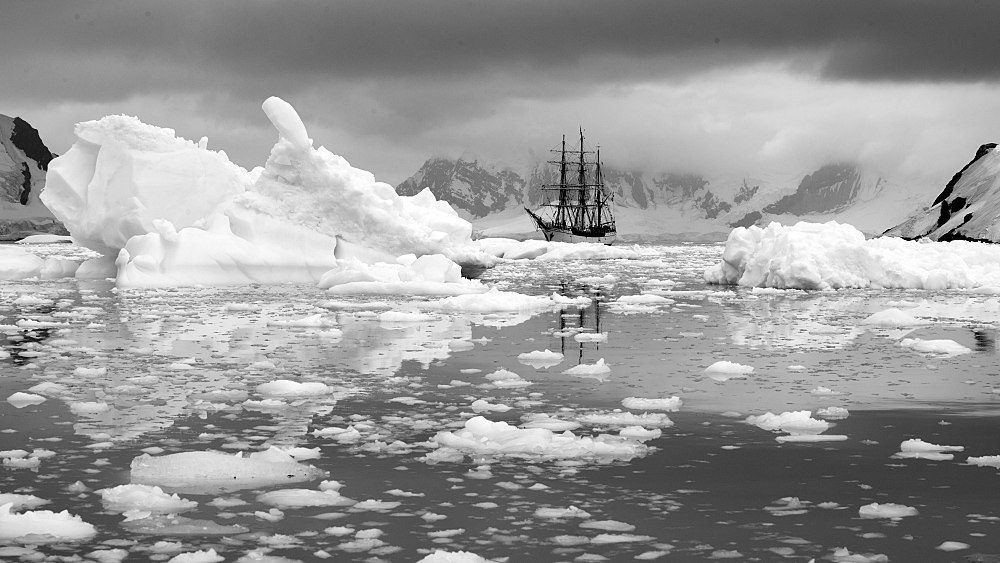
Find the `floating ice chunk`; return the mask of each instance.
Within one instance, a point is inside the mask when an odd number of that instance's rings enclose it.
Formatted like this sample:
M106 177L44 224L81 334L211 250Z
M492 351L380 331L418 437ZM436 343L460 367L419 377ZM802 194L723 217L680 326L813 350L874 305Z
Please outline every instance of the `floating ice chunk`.
M308 507L318 507L353 506L358 502L341 495L338 491L329 489L325 490L297 489L281 489L283 490L270 491L257 496L257 501L282 509Z
M476 412L505 412L511 410L510 406L502 404L493 404L483 399L479 399L471 403L470 407Z
M317 313L303 318L290 320L277 320L273 319L267 321L267 326L299 327L320 328L332 327L336 325L336 322L327 318L321 313Z
M638 415L633 413L617 410L611 411L589 413L577 416L576 420L583 424L618 427L631 426L638 426L646 428L664 428L674 426L673 421L664 413L643 413Z
M45 510L29 511L22 513L12 513L12 503L0 504L0 540L11 540L34 543L52 543L65 541L86 539L96 535L97 531L93 525L83 521L81 517L72 515L67 511L57 513Z
M823 386L819 386L810 391L813 395L822 395L827 396L842 395L843 393Z
M895 308L891 308L873 314L862 320L861 324L889 328L894 328L930 324L930 321L918 319L910 314Z
M167 494L158 486L153 486L134 484L127 484L99 490L105 509L116 512L123 513L134 510L139 510L162 514L174 514L197 508L198 502L180 498L177 494Z
M88 414L101 413L110 410L110 406L106 402L100 401L81 401L69 403L69 407L72 412L76 414Z
M630 543L650 541L656 539L655 537L646 535L620 534L611 534L605 533L603 534L599 534L591 538L591 543L597 545L624 543Z
M523 379L517 374L511 371L502 368L484 376L494 387L503 389L516 388L528 386L534 383Z
M256 387L257 392L265 396L274 397L300 397L325 395L331 393L332 389L324 383L318 382L306 382L302 383L283 379L261 384Z
M749 416L745 419L747 423L769 431L780 431L795 435L815 435L826 431L830 426L829 422L812 418L811 411L805 410L803 411L791 411L778 414L767 412L763 415Z
M416 563L490 563L488 560L472 552L460 551L453 552L441 550L436 550L421 559Z
M167 561L167 563L218 563L226 560L217 553L213 547L207 550L200 550L193 552L187 552L176 555Z
M971 353L970 349L952 340L945 339L929 340L925 340L917 338L905 338L900 341L900 345L911 348L918 352L929 354L938 354L949 357L962 354Z
M366 500L358 502L351 507L356 511L363 511L386 512L399 507L403 503L396 501L384 501L377 499L366 499Z
M183 516L167 515L151 515L145 513L141 517L133 519L127 519L120 524L125 530L135 534L173 536L205 536L214 535L221 536L245 533L250 529L240 525L222 525L209 520L188 518Z
M564 508L541 507L535 510L534 515L537 518L555 519L568 518L576 518L587 519L591 517L591 514L575 506L571 506Z
M537 311L557 309L567 305L588 306L593 302L587 297L569 298L554 293L549 296L535 296L503 291L492 288L488 292L472 295L460 295L423 303L421 307L446 311L467 312L508 312Z
M841 407L832 406L821 408L816 411L816 415L828 419L843 419L848 418L850 412L846 409Z
M647 429L640 426L628 426L620 430L619 435L624 438L629 438L641 441L645 441L658 438L662 435L662 431L658 428L654 429Z
M968 464L983 467L991 467L1000 469L1000 455L994 455L990 456L968 457L966 461Z
M545 414L536 414L534 415L528 415L525 422L521 426L524 428L541 428L550 430L554 432L563 432L569 430L573 430L582 426L578 421L566 420L549 416Z
M938 545L935 549L948 552L962 550L970 548L970 544L962 542L952 541L945 541Z
M776 437L776 441L783 443L792 442L805 443L844 441L848 439L847 435L819 434L791 434Z
M595 378L603 382L611 372L611 368L606 364L604 359L601 358L593 364L582 363L563 371L564 374L580 377Z
M904 505L892 503L873 503L860 507L859 515L864 518L883 518L896 519L906 517L915 516L919 514L916 508Z
M620 296L616 301L616 303L627 305L634 305L638 304L651 305L663 305L672 304L676 301L659 295L651 294L640 294L636 295L628 295Z
M455 432L440 431L429 441L439 448L429 453L423 460L430 462L461 459L462 455L547 459L628 460L648 453L648 447L636 441L609 435L579 437L568 431L558 434L544 428L518 428L501 421L493 422L480 415L466 421L464 428Z
M8 493L0 493L0 506L10 504L12 511L19 510L36 508L49 503L51 501L32 495Z
M830 557L834 563L889 563L889 558L882 554L874 554L870 553L866 554L854 553L850 552L847 548L836 548L833 552Z
M40 395L21 392L15 392L7 398L7 402L18 409L28 406L40 404L46 401L46 398Z
M580 524L580 528L601 530L611 532L630 532L636 529L634 525L614 520L603 520L599 521L585 521Z
M213 491L234 490L278 484L306 481L326 476L326 472L310 465L299 463L280 449L273 447L265 451L256 452L244 457L241 452L234 455L207 451L199 452L185 452L155 457L144 454L133 459L131 466L132 483L167 486L172 488Z
M726 376L729 378L740 377L744 377L754 372L754 367L724 360L720 360L707 367L704 372L710 375L715 374Z
M387 311L382 313L378 314L377 319L382 323L397 323L401 324L422 323L436 319L433 315L417 312L391 311Z
M602 333L578 333L573 336L573 339L577 342L584 343L607 342L608 338L608 332L604 332Z
M954 454L945 452L957 452L964 451L964 446L959 446L939 445L926 442L920 438L904 440L900 445L900 451L891 457L899 459L915 458L939 461L950 460L954 458Z
M683 404L681 398L673 396L668 398L650 398L628 397L622 400L622 405L626 408L634 410L660 410L670 412L675 412L679 410Z
M536 368L542 368L557 365L563 361L564 355L558 352L553 352L546 348L544 351L534 351L519 354L517 358L519 362L529 365Z

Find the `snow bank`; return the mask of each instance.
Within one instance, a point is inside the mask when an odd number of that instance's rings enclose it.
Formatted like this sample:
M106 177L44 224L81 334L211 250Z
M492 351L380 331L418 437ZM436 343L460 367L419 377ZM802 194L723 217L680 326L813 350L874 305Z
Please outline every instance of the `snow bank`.
M481 456L552 460L557 459L581 459L605 461L618 460L627 460L645 455L650 449L636 440L603 434L596 437L577 436L568 431L559 434L544 428L518 428L501 421L493 422L479 415L466 421L464 428L455 432L445 431L438 432L429 442L438 447L424 458L427 462L450 461L459 461L467 454L477 458Z
M196 490L231 490L313 480L325 476L326 472L310 465L300 463L283 451L274 446L267 450L253 453L245 457L240 452L233 455L209 451L197 452L185 452L160 456L144 454L133 459L131 466L131 481L136 484L155 485Z
M76 124L77 141L67 153L50 162L46 187L39 197L68 228L76 242L105 256L82 265L77 277L115 277L120 287L143 287L260 282L317 283L326 271L335 270L341 274L355 264L394 263L400 255L443 255L434 265L438 277L451 277L456 261L486 264L492 259L471 244L472 225L426 190L412 197L398 196L390 185L376 181L371 173L351 167L346 160L321 147L315 149L297 112L282 99L271 97L262 106L279 136L264 167L249 172L230 162L224 152L207 150L207 138L196 143L176 136L173 130L145 124L134 117L118 115ZM20 269L40 267L25 260ZM0 258L0 276L8 261ZM427 278L428 267L418 274Z
M1000 246L962 241L944 242L918 242L889 237L866 240L863 234L852 226L830 222L822 224L800 222L793 226L772 223L767 227L736 228L729 235L721 262L705 271L705 281L717 284L737 284L743 286L824 290L844 288L908 288L933 290L995 286L1000 275Z

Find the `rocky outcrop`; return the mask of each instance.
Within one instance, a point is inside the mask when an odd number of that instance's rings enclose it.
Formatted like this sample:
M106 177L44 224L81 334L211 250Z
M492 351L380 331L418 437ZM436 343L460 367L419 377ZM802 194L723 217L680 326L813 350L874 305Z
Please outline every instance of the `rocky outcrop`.
M988 143L979 147L974 158L953 176L929 207L922 208L912 214L900 224L885 231L884 235L913 239L925 238L938 241L959 240L971 240L989 242L1000 242L1000 154L995 143Z
M795 192L784 197L763 209L765 213L799 215L834 212L854 202L864 186L861 172L853 165L840 163L827 165L804 177L799 184Z
M69 234L64 227L41 202L38 196L44 186L49 162L55 157L42 141L37 130L19 117L11 118L0 114L0 240L16 240L33 233Z

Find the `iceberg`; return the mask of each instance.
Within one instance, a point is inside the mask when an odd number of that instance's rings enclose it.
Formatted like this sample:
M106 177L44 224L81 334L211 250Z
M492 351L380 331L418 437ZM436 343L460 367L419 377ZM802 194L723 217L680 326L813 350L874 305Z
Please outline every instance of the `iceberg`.
M866 240L864 234L852 226L831 221L823 224L800 222L792 226L785 226L775 222L764 228L753 226L735 228L728 237L721 262L706 269L704 276L707 283L786 289L829 290L847 288L900 288L933 290L994 287L1000 273L1000 246L964 241L939 242L911 241L890 237L883 237Z
M134 117L115 115L76 124L76 141L69 151L51 162L41 200L66 225L75 242L102 255L81 264L75 277L114 278L118 287L155 287L286 282L337 285L336 277L357 269L359 278L387 278L454 282L459 263L486 266L496 260L471 242L472 227L445 202L438 201L428 189L411 197L397 195L392 187L322 147L315 148L300 117L289 103L271 96L261 106L279 135L265 166L248 171L230 162L225 152L209 150L205 138L195 142L175 136L174 130L146 124ZM381 264L404 270L375 275L355 265ZM11 258L11 269L41 271L41 264ZM441 257L412 267L417 257ZM414 258L400 265L397 258L408 255Z

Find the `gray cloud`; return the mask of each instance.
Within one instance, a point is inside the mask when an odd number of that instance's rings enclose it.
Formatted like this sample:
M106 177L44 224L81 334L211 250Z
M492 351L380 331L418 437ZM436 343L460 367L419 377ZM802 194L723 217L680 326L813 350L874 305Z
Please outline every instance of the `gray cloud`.
M296 105L318 139L352 143L364 162L390 161L377 166L396 180L424 154L452 151L477 142L489 150L502 144L536 142L576 118L555 108L554 99L581 108L593 101L595 129L640 128L658 108L652 102L634 109L615 107L616 100L635 101L634 90L645 84L672 85L701 84L700 77L763 65L827 84L918 84L973 84L1000 81L999 39L992 26L1000 19L1000 2L889 0L802 1L642 0L609 2L592 0L420 1L361 0L313 1L230 0L47 2L8 0L0 10L0 112L32 111L65 118L91 119L110 112L133 112L192 137L207 133L243 165L260 164L261 143L273 136L258 111L261 100L277 94ZM738 125L740 112L764 111L767 90L750 104L723 93L702 103L681 97L686 112L664 111L657 122L685 127L686 140L665 145L696 163L711 159L693 154L698 134L709 150L738 133L746 139L742 152L755 149L754 143L780 146L768 124L743 118L757 130L703 135L699 123L681 123L694 112L705 110L707 123L724 114ZM860 114L891 106L875 96ZM784 103L813 107L808 100L789 95ZM69 125L51 135L69 143ZM52 120L46 114L30 120Z

